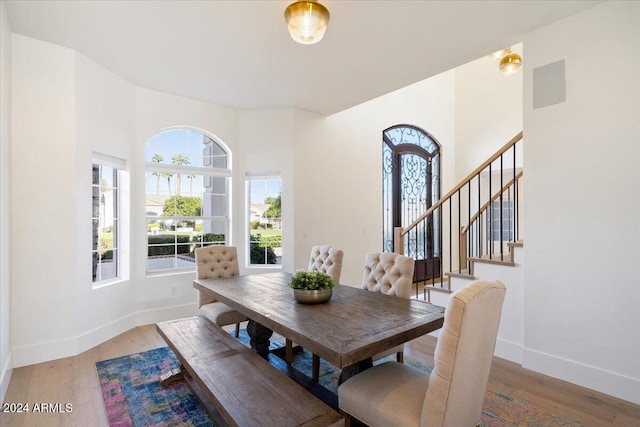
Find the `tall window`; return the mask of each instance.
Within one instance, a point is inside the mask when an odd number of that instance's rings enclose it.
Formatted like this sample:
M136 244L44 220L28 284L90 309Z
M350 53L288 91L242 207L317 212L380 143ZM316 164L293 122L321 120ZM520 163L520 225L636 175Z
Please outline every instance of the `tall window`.
M93 283L101 282L118 278L119 274L119 202L120 198L119 179L119 172L117 168L94 161L92 168L92 259Z
M222 143L196 130L179 128L164 131L149 139L146 146L146 211L148 242L147 273L170 271L195 270L195 248L215 244L222 245L229 244L230 163L229 152Z
M500 200L496 200L491 203L487 217L487 234L493 242L508 241L514 241L514 202L511 200L503 200L502 203L502 213L500 208L501 204Z
M249 264L254 266L274 264L281 264L282 252L282 224L281 205L282 183L280 176L271 175L267 176L247 176L248 211L249 225Z

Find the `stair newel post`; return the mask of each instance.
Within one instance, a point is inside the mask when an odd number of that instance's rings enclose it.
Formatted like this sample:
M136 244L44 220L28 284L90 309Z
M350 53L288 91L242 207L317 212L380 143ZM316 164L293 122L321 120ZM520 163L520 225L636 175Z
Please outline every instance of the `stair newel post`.
M515 243L518 239L518 193L518 181L516 177L516 146L519 144L513 144L513 240Z
M401 227L394 227L394 252L400 254L400 255L404 255L404 241L403 228Z
M499 221L500 227L499 231L500 245L500 260L503 261L504 259L504 238L503 234L504 226L503 222L504 222L503 214L504 210L504 203L503 199L504 187L503 176L504 172L503 161L503 156L501 153L500 158L500 196L499 198L500 202Z
M482 228L483 221L482 223L483 218L480 214L477 221L478 227L477 243L478 247L476 255L478 257L482 257L483 250L482 239L482 234L483 226ZM478 184L478 208L477 212L481 214L481 208L482 204L481 201L481 176L479 171L477 176Z
M465 265L466 267L467 263L467 231L465 231L465 227L460 227L460 266Z

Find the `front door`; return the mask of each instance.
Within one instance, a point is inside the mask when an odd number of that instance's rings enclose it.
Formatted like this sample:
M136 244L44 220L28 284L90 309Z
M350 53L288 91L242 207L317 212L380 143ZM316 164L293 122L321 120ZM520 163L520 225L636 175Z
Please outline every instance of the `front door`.
M440 198L440 146L431 135L414 126L402 125L386 129L383 134L384 246L384 251L394 251L393 227L406 227L415 221ZM404 254L415 259L414 283L424 281L440 276L440 254L441 240L439 211L433 216L422 222L404 237Z

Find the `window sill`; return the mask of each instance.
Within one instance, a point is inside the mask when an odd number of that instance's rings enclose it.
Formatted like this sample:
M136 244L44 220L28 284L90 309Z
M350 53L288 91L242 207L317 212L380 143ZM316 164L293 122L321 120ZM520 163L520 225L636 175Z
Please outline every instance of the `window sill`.
M129 281L129 278L115 278L113 279L105 280L98 282L93 282L92 285L92 290L97 290L103 288L108 287Z
M146 275L147 278L151 278L169 276L189 274L194 274L197 272L191 268L189 269L182 269L160 270L150 272L147 270Z

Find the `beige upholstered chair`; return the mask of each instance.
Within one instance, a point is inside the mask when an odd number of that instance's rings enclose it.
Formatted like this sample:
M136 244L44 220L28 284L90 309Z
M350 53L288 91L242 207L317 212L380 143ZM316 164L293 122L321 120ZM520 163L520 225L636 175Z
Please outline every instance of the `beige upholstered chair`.
M408 299L410 298L413 279L415 262L413 258L394 253L385 252L381 253L369 253L366 257L362 280L362 287L367 290ZM392 354L396 352L396 360L402 364L403 358L404 345L402 344L377 355L372 359L377 360Z
M339 250L327 245L312 246L308 269L308 271L320 271L329 274L332 278L334 283L338 284L340 279L343 256L343 251Z
M343 258L343 251L334 248L328 245L318 245L312 247L308 267L308 271L320 271L329 274L335 284L339 284ZM313 354L312 359L312 377L315 381L319 381L319 369L320 363L318 355ZM285 358L288 364L292 364L293 352L293 342L287 338L286 341L286 347Z
M412 367L394 362L387 362L366 370L343 383L338 389L340 410L346 416L348 425L352 416L371 426L472 427L480 424L482 405L489 376L505 292L505 286L499 282L476 281L454 293L451 297L446 308L444 324L435 349L435 365L431 375Z
M362 288L375 292L379 292L388 295L406 298L410 298L413 278L414 266L414 259L394 253L385 253L368 253L365 262L362 283ZM402 364L403 358L404 345L402 344L374 356L372 360L378 360L396 352L396 360ZM318 356L313 353L312 362L312 380L319 381L319 369L320 361Z
M239 275L239 270L237 256L237 248L230 246L221 246L214 245L195 249L196 256L197 274L197 279L212 279L227 278ZM200 314L204 316L216 324L220 326L230 325L235 323L236 327L235 336L239 337L239 331L240 323L248 319L244 316L221 302L217 301L211 296L199 290L198 304L200 309Z

